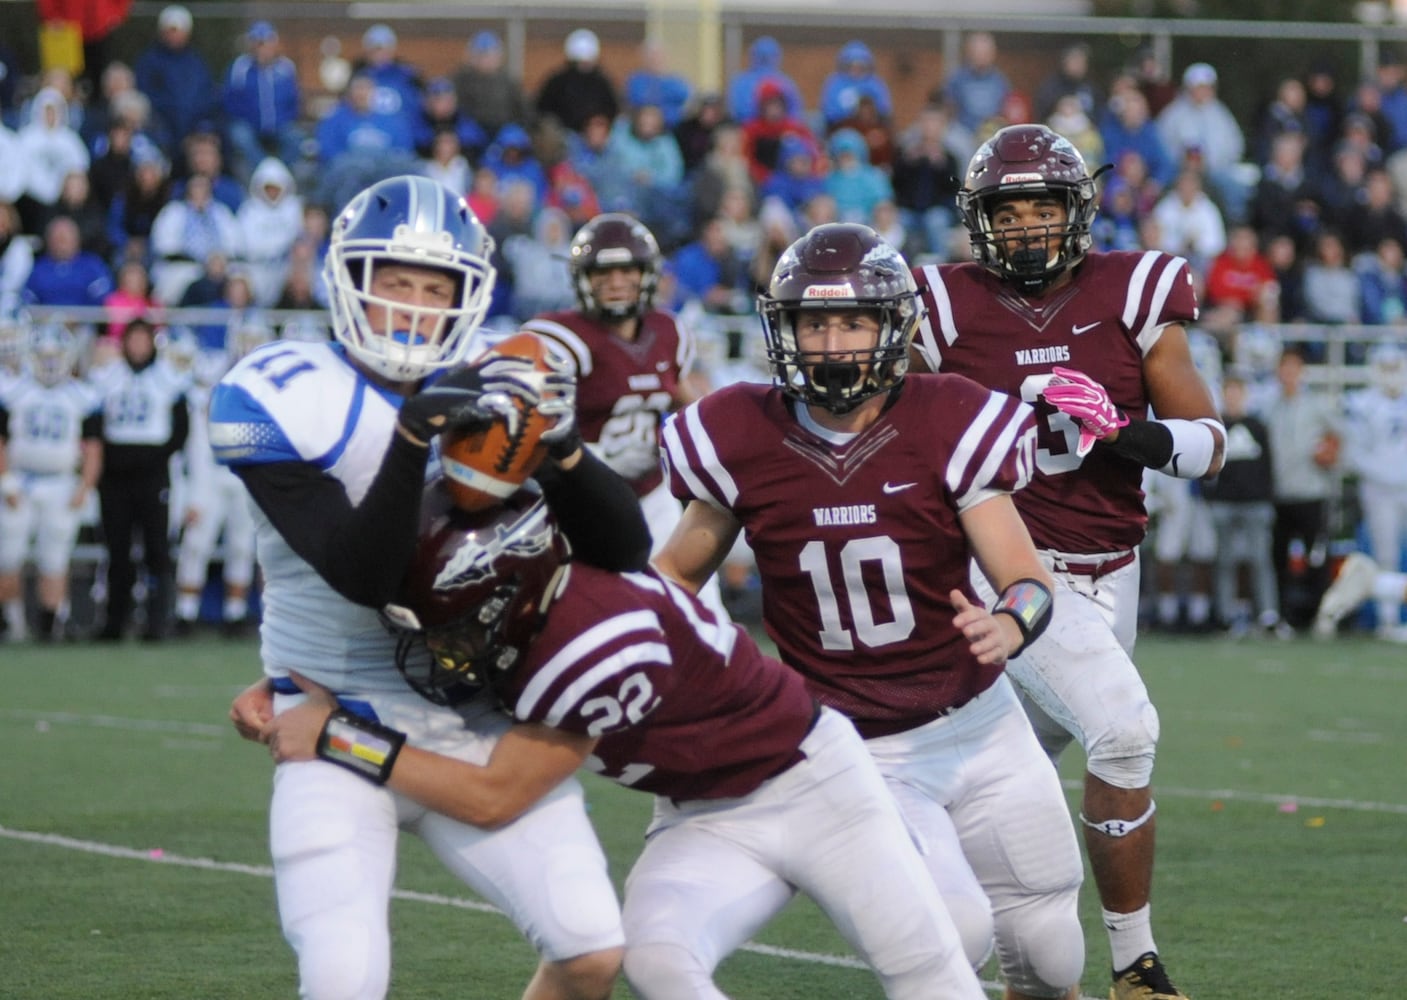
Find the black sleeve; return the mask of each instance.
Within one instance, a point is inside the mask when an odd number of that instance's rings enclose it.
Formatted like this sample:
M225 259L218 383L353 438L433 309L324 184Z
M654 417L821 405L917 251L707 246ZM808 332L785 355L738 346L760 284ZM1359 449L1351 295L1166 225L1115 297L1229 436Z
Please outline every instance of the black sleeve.
M0 406L0 438L8 439L9 435L8 426L9 416L9 412L4 406Z
M103 435L103 413L100 409L85 417L81 425L81 437L85 439L101 439ZM0 429L0 434L3 434L3 429Z
M1170 429L1156 420L1143 420L1131 418L1128 424L1120 429L1118 438L1111 444L1105 445L1114 453L1152 469L1161 469L1169 463L1173 456L1174 441Z
M176 397L172 405L172 433L165 449L168 458L182 450L188 438L190 423L190 412L185 397L181 395Z
M396 433L379 469L360 504L353 507L341 482L304 462L287 462L233 467L260 508L293 551L311 565L334 590L356 604L378 609L396 597L415 550L428 449L415 446Z
M637 497L629 484L588 450L583 449L582 459L572 470L564 472L555 466L542 468L536 477L543 489L544 497L572 546L574 557L599 568L617 572L642 570L648 564L651 548L651 536Z

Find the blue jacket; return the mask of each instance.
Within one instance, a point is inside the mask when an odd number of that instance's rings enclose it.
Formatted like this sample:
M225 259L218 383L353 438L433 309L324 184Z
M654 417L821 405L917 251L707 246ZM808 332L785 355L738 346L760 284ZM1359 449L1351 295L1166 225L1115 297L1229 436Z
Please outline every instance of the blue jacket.
M408 116L399 114L386 114L373 111L361 116L344 102L318 124L316 132L320 163L327 164L344 152L351 151L374 153L389 150L413 151L413 142Z
M90 252L82 251L70 261L59 262L46 255L37 257L24 291L25 303L50 306L99 306L114 287L109 269L100 257Z
M631 108L652 105L660 108L667 128L673 129L683 117L683 112L690 96L690 85L684 78L676 75L651 73L642 70L632 73L627 79L625 91L626 103Z
M456 135L462 150L471 162L475 160L488 143L488 136L478 122L461 112L457 113L452 123L433 121L425 115L422 109L415 117L412 132L415 150L422 157L430 157L435 135L442 130L452 130Z
M1386 275L1376 263L1359 271L1361 296L1361 314L1363 323L1376 325L1398 323L1407 317L1407 277L1400 274Z
M212 123L220 107L218 89L203 58L190 45L176 51L158 43L144 50L134 68L137 88L150 99L153 110L167 126L176 145L205 121Z
M733 77L728 86L728 107L731 118L740 124L757 117L757 89L764 81L771 80L780 87L786 101L788 117L801 118L804 113L804 106L795 82L780 70L781 50L779 43L768 35L754 40L749 52L749 67Z
M537 193L537 204L541 204L547 193L549 185L546 173L541 163L533 156L530 138L525 129L515 123L509 123L500 129L484 157L482 165L493 172L498 179L500 192L506 183L516 180L525 180L533 185ZM508 162L503 155L507 149L516 149L523 155L515 162Z
M1107 113L1100 125L1100 133L1104 146L1105 159L1116 164L1122 153L1131 150L1140 154L1146 165L1150 176L1166 187L1175 179L1179 166L1169 153L1153 121L1146 121L1137 131L1130 131L1113 113Z
M373 108L378 112L386 114L399 114L409 119L420 108L423 84L417 71L405 63L394 61L380 66L364 65L357 68L357 72L368 74L376 84L376 92L373 101Z
M871 97L880 116L885 119L891 118L893 111L891 95L887 83L875 74L873 57L867 46L860 42L851 42L844 45L837 56L837 69L825 79L821 93L820 110L827 124L832 125L849 117L854 113L862 97ZM864 63L870 68L863 76L853 76L847 70L852 63Z
M235 59L229 68L223 95L224 109L228 119L248 122L261 137L274 136L298 120L301 112L300 93L296 67L290 59L282 56L264 67L247 54Z

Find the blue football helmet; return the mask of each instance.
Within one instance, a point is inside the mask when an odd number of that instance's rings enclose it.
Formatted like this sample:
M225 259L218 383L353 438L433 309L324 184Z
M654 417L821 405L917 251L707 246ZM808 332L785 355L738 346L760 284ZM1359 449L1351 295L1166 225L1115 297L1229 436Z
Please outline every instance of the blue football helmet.
M371 371L395 382L412 382L462 363L471 347L471 337L489 309L496 272L490 261L495 243L464 200L436 181L418 176L400 176L381 181L358 194L334 221L324 272L329 293L334 336L355 360ZM393 263L440 270L453 276L457 285L456 304L444 309L404 304L372 294L372 277L378 265ZM367 305L383 309L387 318L378 330L368 318ZM397 316L410 318L407 330L395 329Z

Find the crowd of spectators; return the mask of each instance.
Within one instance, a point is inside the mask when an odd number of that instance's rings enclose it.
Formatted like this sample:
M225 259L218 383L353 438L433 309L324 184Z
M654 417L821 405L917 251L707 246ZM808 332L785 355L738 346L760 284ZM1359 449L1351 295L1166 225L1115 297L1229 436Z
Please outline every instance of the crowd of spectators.
M813 224L837 220L868 222L914 261L967 259L967 239L953 205L967 159L986 136L1009 122L1041 120L1074 141L1094 170L1107 163L1093 238L1097 249L1159 249L1187 256L1201 285L1202 325L1227 364L1240 368L1242 332L1285 324L1369 324L1391 339L1407 332L1407 68L1388 50L1369 78L1345 81L1320 64L1274 81L1255 120L1238 120L1219 98L1217 68L1195 61L1174 78L1149 50L1115 73L1097 76L1092 46L1073 43L1028 96L1002 70L997 39L982 30L965 34L959 63L933 84L918 112L901 118L871 48L859 38L838 46L834 71L810 94L787 73L779 40L760 36L720 93L700 92L670 65L665 46L647 39L633 65L603 65L599 38L583 27L565 36L561 64L533 91L507 69L503 39L490 30L473 34L457 67L420 67L402 58L391 26L371 25L343 69L325 62L320 80L339 89L326 103L309 100L274 24L261 20L244 29L241 55L213 68L190 42L198 24L188 9L174 4L161 10L150 42L134 61L88 68L93 94L63 71L5 74L0 100L0 316L27 306L107 306L109 339L133 318L175 306L208 306L242 315L262 309L317 309L327 304L320 274L330 219L355 191L385 176L419 171L461 191L497 240L500 276L490 321L508 326L573 301L562 253L576 228L602 210L631 212L652 227L668 257L659 300L727 338L718 363L736 364L756 292L783 248ZM223 324L195 328L206 347L222 347ZM1321 337L1296 346L1311 364L1325 359Z
M1403 312L1404 181L1407 177L1407 85L1402 64L1388 51L1370 79L1342 82L1323 65L1275 82L1256 121L1239 121L1219 98L1217 68L1195 61L1174 82L1150 51L1101 79L1088 43L1071 44L1028 96L1003 72L996 38L979 30L964 35L960 62L932 85L927 103L907 120L897 119L890 88L863 39L845 42L817 93L804 93L784 67L784 47L772 36L756 38L722 93L697 93L655 38L643 43L634 66L603 66L599 38L583 27L565 36L561 63L532 93L506 67L503 40L491 30L473 34L457 67L420 67L402 58L391 26L371 25L344 72L321 74L341 89L329 103L309 101L273 23L260 20L245 29L241 54L213 70L191 41L197 26L190 10L174 4L161 10L152 39L130 67L115 61L88 70L98 89L89 96L64 71L7 75L0 159L21 165L0 177L0 234L0 312L20 306L101 303L127 264L144 265L155 302L180 306L188 290L232 271L250 276L258 306L271 307L309 283L315 305L323 296L315 276L291 273L320 259L318 224L367 183L398 172L424 172L461 191L499 235L518 237L494 310L507 323L544 293L514 291L524 247L539 228L555 239L559 212L573 229L599 211L626 210L648 222L670 255L710 244L723 288L677 287L670 302L746 303L777 252L809 224L833 218L874 224L913 258L960 259L967 253L952 205L966 159L985 136L1010 121L1041 120L1076 142L1093 168L1109 162L1095 244L1102 248L1154 247L1186 255L1203 278L1205 304L1250 318L1263 286L1276 285L1282 322L1392 324ZM77 224L81 247L73 251L69 226L50 227L60 215ZM708 236L712 219L722 222L723 246Z

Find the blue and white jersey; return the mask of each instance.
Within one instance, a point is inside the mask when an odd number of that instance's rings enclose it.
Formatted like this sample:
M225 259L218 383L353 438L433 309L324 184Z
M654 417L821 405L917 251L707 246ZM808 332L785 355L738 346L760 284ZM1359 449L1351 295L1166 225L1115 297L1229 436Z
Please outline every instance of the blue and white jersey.
M1394 488L1407 487L1407 395L1390 395L1372 387L1346 393L1344 397L1344 465L1363 481Z
M55 386L46 386L31 377L22 376L4 390L0 405L8 412L8 435L6 450L9 469L20 474L49 475L76 472L80 466L83 422L101 409L102 401L94 388L76 379L66 379Z
M104 440L116 445L160 446L169 441L173 434L172 411L175 401L183 395L190 380L159 360L140 371L134 371L124 362L118 361L91 372L90 379L104 399Z
M295 461L310 464L341 482L352 505L360 503L379 469L393 434L401 398L375 385L348 363L341 345L279 341L257 348L232 368L215 387L211 397L209 435L215 461L231 466ZM261 628L261 653L266 674L280 677L294 670L342 695L408 690L395 665L395 640L381 624L376 610L355 604L336 592L293 550L256 506L257 556L264 575L264 610Z

